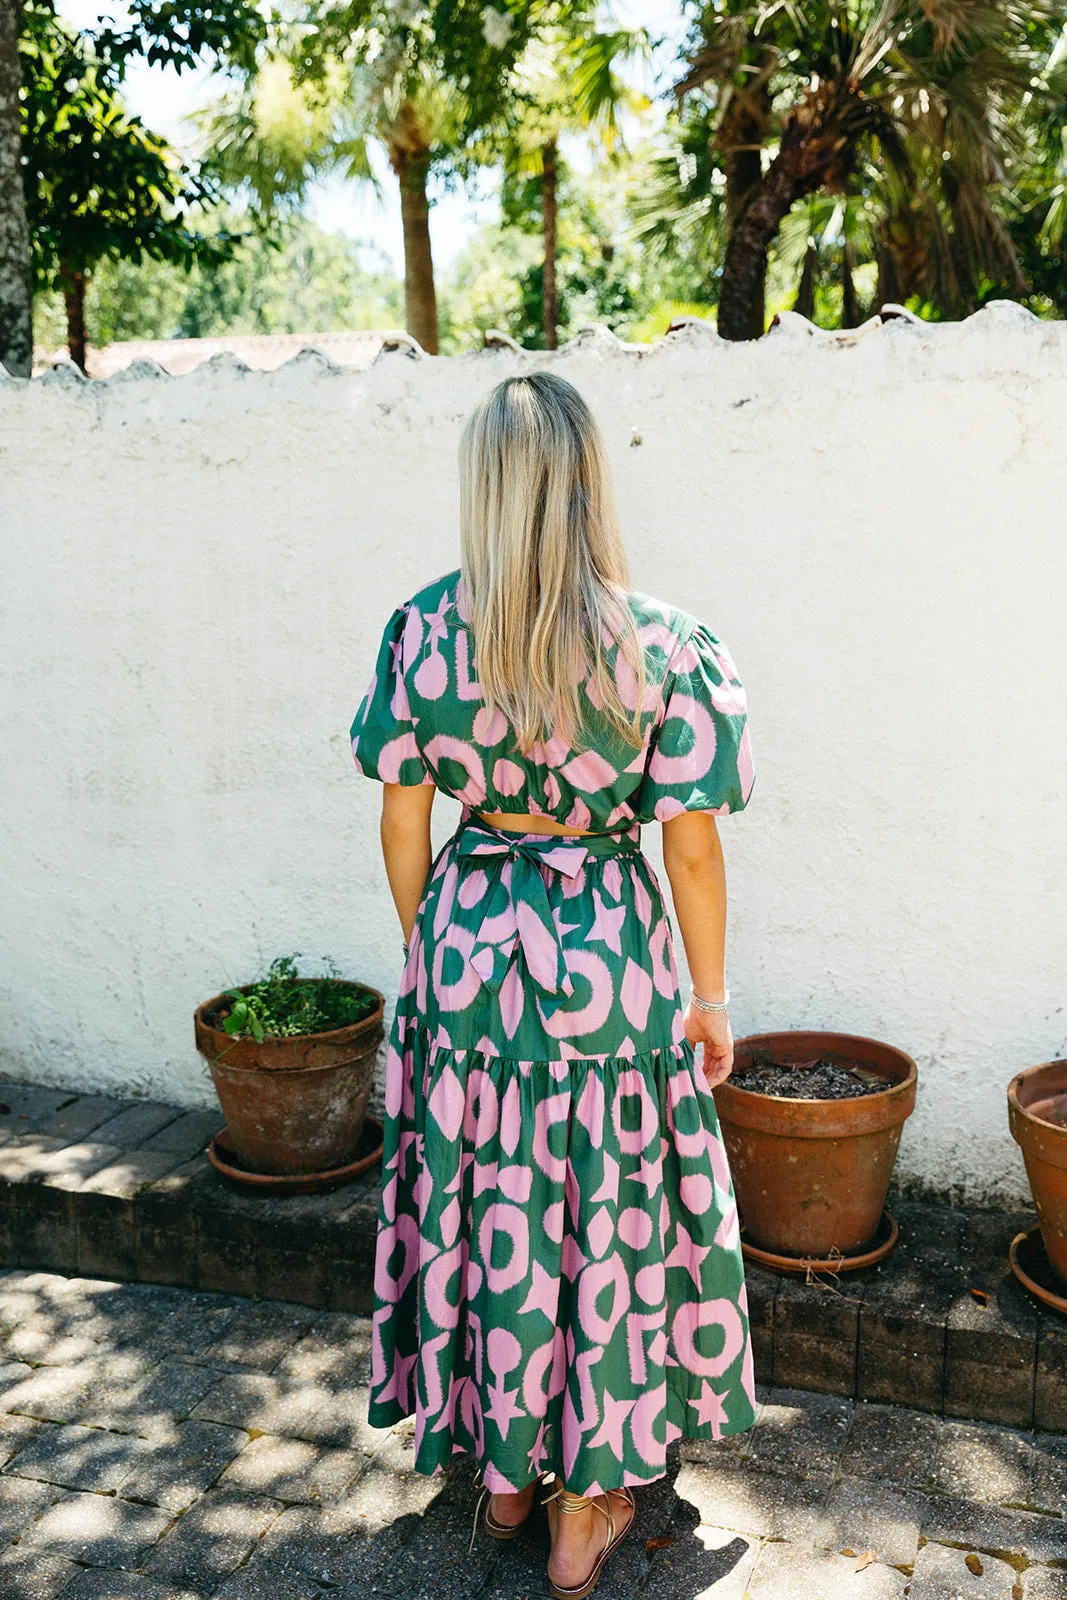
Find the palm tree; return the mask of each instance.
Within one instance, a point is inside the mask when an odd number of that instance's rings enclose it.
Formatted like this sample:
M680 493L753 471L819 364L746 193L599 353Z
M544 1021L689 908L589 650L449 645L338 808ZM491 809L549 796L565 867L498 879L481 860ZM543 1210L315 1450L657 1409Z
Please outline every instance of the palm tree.
M716 113L715 139L733 183L733 205L719 297L719 331L727 339L748 339L761 332L768 250L795 203L814 193L842 194L866 155L907 204L888 213L884 245L888 261L900 264L917 213L920 233L931 233L920 271L944 284L959 310L973 305L977 275L994 276L1024 286L1010 237L991 197L1007 181L1013 111L1027 92L1035 32L1048 27L1052 0L837 0L774 0L761 7L717 0L700 23L701 37L677 92L710 94ZM758 174L740 158L766 148L771 158Z
M1067 239L1067 21L1053 44L1043 71L1041 85L1046 91L1039 117L1031 124L1039 160L1032 165L1039 175L1038 188L1045 191L1046 205L1042 207L1040 238L1061 252Z
M289 61L276 56L239 90L201 116L201 126L221 179L231 187L250 192L258 217L266 224L300 207L314 178L335 171L350 180L379 189L371 157L372 142L381 146L399 185L404 246L406 327L430 354L438 350L438 321L429 222L428 182L436 158L447 150L452 127L448 95L425 78L422 84L408 80L399 93L395 85L360 69L349 71L335 62L321 80L313 84L298 84Z
M427 84L421 94L406 93L391 116L383 104L376 127L400 188L405 268L405 305L407 329L429 353L437 353L439 335L437 302L429 222L428 185L436 147L449 121L447 99Z
M277 208L299 204L316 174L333 170L360 182L375 182L369 151L373 144L382 149L399 186L404 240L406 327L428 353L438 353L438 319L429 223L429 187L434 173L467 176L477 163L476 146L503 119L512 91L511 72L549 0L518 0L504 13L482 0L451 0L434 13L411 0L350 0L349 5L310 7L307 22L276 39L271 60L205 120L223 177L236 186L251 185L260 214L268 219ZM272 114L271 95L279 101Z
M584 134L608 157L623 150L618 114L625 108L636 113L649 107L648 98L628 86L617 73L618 62L648 56L649 39L645 29L596 30L597 12L581 4L560 11L554 28L532 41L514 68L513 92L518 114L511 123L504 142L505 182L536 178L540 190L544 256L542 302L545 348L556 349L558 340L558 193L561 165L559 142L565 134Z

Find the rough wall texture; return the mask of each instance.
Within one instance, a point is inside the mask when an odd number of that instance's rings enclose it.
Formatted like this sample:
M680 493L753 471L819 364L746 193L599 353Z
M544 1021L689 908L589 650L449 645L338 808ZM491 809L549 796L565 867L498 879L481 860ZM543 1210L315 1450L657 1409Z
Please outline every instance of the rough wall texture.
M346 735L385 617L423 581L457 564L455 445L464 415L490 384L518 369L550 364L580 385L604 423L636 585L693 609L729 640L750 691L758 781L750 810L723 823L733 896L730 968L736 1031L818 1024L885 1037L919 1058L922 1094L903 1142L899 1173L910 1186L984 1202L1024 1196L1022 1166L1006 1129L1004 1085L1017 1068L1067 1052L1067 831L1062 820L1067 761L1063 414L1067 411L1067 330L999 305L960 325L927 328L896 320L841 341L792 318L755 346L730 346L693 327L638 352L594 331L551 358L499 350L443 361L384 351L369 372L340 371L311 353L272 373L249 373L226 357L177 380L141 366L107 383L79 383L69 372L0 388L0 463L7 551L2 593L5 913L0 924L0 1071L4 1076L195 1102L212 1096L192 1046L193 1005L287 951L324 955L393 995L400 945L377 846L377 787L354 774ZM434 820L440 842L457 814L446 802Z

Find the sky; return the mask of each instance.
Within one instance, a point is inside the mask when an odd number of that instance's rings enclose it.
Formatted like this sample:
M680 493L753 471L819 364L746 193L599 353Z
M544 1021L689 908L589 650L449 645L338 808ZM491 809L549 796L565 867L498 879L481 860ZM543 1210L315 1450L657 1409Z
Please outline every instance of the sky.
M399 275L403 257L399 200L393 179L383 158L375 157L381 192L379 199L370 188L335 176L315 183L309 196L307 213L320 227L371 243L388 258ZM209 71L201 69L178 74L171 69L136 65L129 71L124 88L126 104L151 129L167 138L180 152L192 148L188 115L211 100L217 81ZM430 221L432 247L436 265L446 271L480 225L497 219L499 212L492 175L485 173L475 193L438 191L432 198ZM629 75L636 86L651 96L656 92L656 72L665 82L685 30L680 0L617 0L611 11L621 26L642 26L665 40L650 69L636 68ZM102 11L120 23L126 14L120 2L102 7L98 0L59 0L58 11L75 26L92 29ZM579 169L589 161L584 147L576 140L563 152Z

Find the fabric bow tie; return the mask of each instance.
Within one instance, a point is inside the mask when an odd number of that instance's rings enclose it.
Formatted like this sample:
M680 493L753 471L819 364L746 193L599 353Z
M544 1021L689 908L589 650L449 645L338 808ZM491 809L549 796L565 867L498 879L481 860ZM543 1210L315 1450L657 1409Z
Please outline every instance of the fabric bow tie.
M456 858L498 865L499 871L491 871L482 917L469 963L488 987L499 989L516 946L520 945L532 982L552 1011L573 994L573 985L566 964L560 934L553 914L543 870L573 878L581 871L589 851L575 836L564 840L556 835L508 840L468 823L457 834Z

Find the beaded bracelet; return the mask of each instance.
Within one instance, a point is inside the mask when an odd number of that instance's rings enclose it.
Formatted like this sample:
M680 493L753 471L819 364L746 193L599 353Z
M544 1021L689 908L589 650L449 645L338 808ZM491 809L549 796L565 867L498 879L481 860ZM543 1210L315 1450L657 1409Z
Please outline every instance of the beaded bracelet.
M691 997L693 1004L703 1011L715 1013L723 1013L727 1011L730 999L730 992L727 988L723 1002L715 1002L709 1001L697 995L695 990L691 988Z

